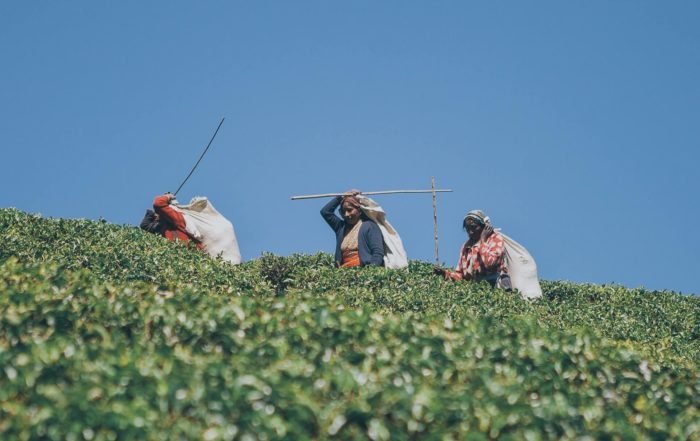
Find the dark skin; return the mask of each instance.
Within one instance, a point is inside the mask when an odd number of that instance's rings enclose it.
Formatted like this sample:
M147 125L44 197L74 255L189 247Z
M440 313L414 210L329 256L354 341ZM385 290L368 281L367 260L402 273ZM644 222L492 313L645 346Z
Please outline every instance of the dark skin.
M361 213L359 209L355 207L348 203L344 203L341 208L341 213L346 223L346 225L353 226L359 221Z
M467 231L468 237L467 246L470 247L477 243L486 241L493 232L494 231L492 225L481 223L471 218L467 218L463 225L464 229ZM437 266L433 269L435 274L444 276L447 271L443 268Z
M476 221L470 218L469 218L464 222L464 227L468 233L469 241L472 245L480 241L482 242L488 239L488 238L493 232L493 227L489 224L483 224Z
M361 216L361 210L351 204L346 202L342 204L340 212L347 225L351 227L355 225L360 220ZM356 196L361 193L359 190L351 190L345 193L345 195L350 196Z

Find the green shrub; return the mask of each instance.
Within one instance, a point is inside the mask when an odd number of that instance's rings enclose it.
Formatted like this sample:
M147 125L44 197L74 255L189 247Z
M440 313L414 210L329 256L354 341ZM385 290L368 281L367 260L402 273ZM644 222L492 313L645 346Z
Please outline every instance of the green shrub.
M270 253L264 253L259 260L260 272L262 278L272 284L277 295L283 294L286 288L293 280L291 279L292 265L289 260Z
M0 431L0 439L362 439L673 439L700 440L699 299L672 293L544 281L545 298L532 303L484 284L450 283L433 276L431 264L411 261L409 272L372 268L336 270L328 254L281 256L268 255L236 267L131 228L97 222L44 219L14 210L0 210Z

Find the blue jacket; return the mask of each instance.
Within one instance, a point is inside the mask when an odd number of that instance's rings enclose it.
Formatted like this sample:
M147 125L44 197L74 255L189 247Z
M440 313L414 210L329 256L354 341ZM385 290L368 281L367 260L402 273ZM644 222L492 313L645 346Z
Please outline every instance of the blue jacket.
M376 223L363 215L362 220L363 220L358 237L358 249L361 266L369 265L384 266L384 246L383 237L380 229ZM335 211L341 203L343 197L336 197L321 209L320 213L325 220L334 231L336 235L336 243L335 260L338 266L342 261L342 255L341 246L345 231L346 222L335 214Z

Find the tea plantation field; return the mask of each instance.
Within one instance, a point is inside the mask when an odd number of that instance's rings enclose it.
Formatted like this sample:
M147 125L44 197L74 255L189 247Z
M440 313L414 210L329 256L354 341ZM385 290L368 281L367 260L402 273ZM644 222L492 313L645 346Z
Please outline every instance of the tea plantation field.
M700 297L619 287L543 281L544 298L531 302L484 285L446 282L432 275L431 264L413 261L408 272L378 268L335 270L328 254L279 257L269 253L235 268L132 227L83 220L48 219L11 209L0 209L0 440L276 440L364 439L381 440L700 440Z

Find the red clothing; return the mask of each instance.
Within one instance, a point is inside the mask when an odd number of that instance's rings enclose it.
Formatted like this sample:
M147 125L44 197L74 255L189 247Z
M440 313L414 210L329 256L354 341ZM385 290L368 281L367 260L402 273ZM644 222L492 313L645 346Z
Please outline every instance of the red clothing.
M507 273L507 269L505 259L505 250L503 236L499 233L494 231L484 242L480 241L470 246L468 241L461 247L459 261L454 272L450 271L445 273L446 278L450 278L454 280L478 280L490 275L494 275Z
M202 245L196 241L187 234L186 229L186 222L183 214L171 205L169 195L162 195L155 198L153 204L153 208L160 218L160 222L163 226L162 230L163 234L168 240L175 241L180 241L187 245L192 241L199 249Z
M344 268L357 267L361 266L361 263L359 254L356 250L355 252L343 253L343 259L340 267Z

